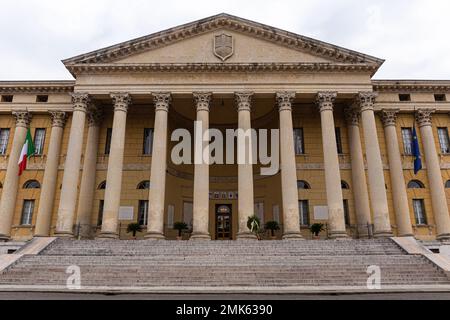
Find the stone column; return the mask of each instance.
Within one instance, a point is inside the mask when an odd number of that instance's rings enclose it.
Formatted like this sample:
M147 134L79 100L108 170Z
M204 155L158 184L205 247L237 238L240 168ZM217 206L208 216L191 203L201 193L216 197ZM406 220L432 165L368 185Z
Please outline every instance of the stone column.
M280 126L281 175L282 186L283 216L283 239L302 239L300 231L299 204L297 184L297 176L296 159L294 147L292 112L292 103L295 98L295 92L280 92L276 94L277 103L279 108Z
M335 127L333 112L333 105L337 96L337 92L318 92L316 100L321 116L322 136L324 157L325 175L326 189L329 217L329 238L334 239L347 238L345 219L343 204L342 188L339 161L337 149Z
M102 113L100 109L93 107L91 107L88 114L88 126L89 126L84 159L80 190L78 205L76 225L79 226L79 235L83 238L88 238L92 237L92 212L95 192L96 172L98 149L100 127L102 119Z
M154 93L153 95L155 106L155 111L154 140L152 155L150 186L149 203L148 229L146 239L161 240L165 240L164 231L165 193L165 188L167 164L167 142L168 120L168 114L169 108L172 98L170 93Z
M64 173L58 212L58 216L55 235L61 237L73 237L73 227L76 203L77 199L78 183L80 171L80 166L84 133L86 114L90 98L87 93L73 93L72 98L74 106L67 153L64 169Z
M127 93L110 93L114 104L114 115L111 142L112 140L109 158L106 185L102 225L101 232L97 238L118 238L118 220L121 197L123 169L123 163L125 142L126 130L126 124L128 108L131 103L131 96Z
M201 143L201 147L197 145L199 141L195 138L195 154L201 158L195 163L194 182L193 216L193 233L191 239L194 240L212 240L209 231L209 164L203 162L203 150L207 150L209 143L203 140L205 133L209 128L209 114L210 104L212 97L212 93L194 93L197 116L197 121L202 123L202 132L195 134L200 134L202 138ZM198 162L202 162L201 164L196 163Z
M352 178L353 186L353 191L355 202L355 207L357 222L357 230L359 238L369 238L369 227L371 224L371 219L369 199L366 177L365 168L361 142L359 122L359 112L353 108L345 108L345 114L349 136L351 159Z
M238 111L238 128L241 132L241 136L247 135L247 138L243 139L238 139L238 161L239 159L239 152L243 152L246 154L244 163L238 163L238 192L239 196L238 205L238 229L237 240L256 239L256 237L247 227L248 218L254 215L254 199L253 176L253 164L249 156L252 152L251 118L251 106L253 94L252 92L239 92L235 94L235 100Z
M10 237L18 189L19 178L18 174L19 168L18 164L21 151L25 141L28 128L31 121L31 114L26 111L18 111L12 113L16 119L16 125L13 142L9 158L5 179L3 185L3 189L0 204L0 241L8 241Z
M398 236L403 237L407 237L414 236L409 209L408 199L404 175L403 170L403 166L400 153L396 127L397 117L399 110L382 110L381 117L383 123L387 148L389 162L391 182L392 186L393 201L398 229Z
M369 186L370 198L373 212L374 228L374 236L378 238L383 237L388 237L393 236L390 221L389 212L387 199L383 165L380 150L374 113L374 103L377 95L373 92L362 92L358 94L358 104L360 105L362 122L363 126L368 168Z
M429 183L429 189L431 193L431 198L433 211L437 230L437 240L450 240L450 220L447 202L439 159L437 154L432 125L432 114L436 111L433 109L419 109L416 114L416 120L419 125L422 138L427 172Z
M48 237L50 234L52 216L54 205L54 201L57 183L60 154L62 138L67 116L66 112L58 111L49 111L52 118L52 128L48 153L47 155L45 169L42 186L36 223L35 236L38 237Z

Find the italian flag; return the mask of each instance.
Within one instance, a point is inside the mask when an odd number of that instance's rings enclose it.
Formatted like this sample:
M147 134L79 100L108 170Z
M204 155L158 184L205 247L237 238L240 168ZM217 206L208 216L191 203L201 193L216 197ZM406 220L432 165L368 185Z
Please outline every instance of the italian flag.
M21 151L21 152L18 165L19 165L19 176L21 176L24 170L25 172L27 164L27 159L31 157L35 152L35 148L33 143L30 129L28 128L26 139Z

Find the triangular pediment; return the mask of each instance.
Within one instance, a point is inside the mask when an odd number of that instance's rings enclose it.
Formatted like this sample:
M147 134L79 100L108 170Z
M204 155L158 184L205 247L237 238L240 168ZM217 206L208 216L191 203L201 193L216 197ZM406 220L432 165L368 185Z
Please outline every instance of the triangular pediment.
M62 61L70 70L72 66L89 65L128 65L183 64L215 64L219 63L230 64L265 64L269 63L296 64L348 65L350 64L368 66L375 70L382 64L383 60L316 40L265 25L226 14L221 14L215 16L153 34Z

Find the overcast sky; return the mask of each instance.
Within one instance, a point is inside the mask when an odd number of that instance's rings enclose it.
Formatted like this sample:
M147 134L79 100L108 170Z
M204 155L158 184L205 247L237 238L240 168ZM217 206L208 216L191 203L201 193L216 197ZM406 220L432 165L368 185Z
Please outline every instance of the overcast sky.
M251 0L162 0L156 1L136 0L0 0L0 80L40 80L73 79L60 61L73 56L223 12L235 15L385 59L386 63L374 77L380 79L450 79L450 1L446 0L287 0L280 1Z

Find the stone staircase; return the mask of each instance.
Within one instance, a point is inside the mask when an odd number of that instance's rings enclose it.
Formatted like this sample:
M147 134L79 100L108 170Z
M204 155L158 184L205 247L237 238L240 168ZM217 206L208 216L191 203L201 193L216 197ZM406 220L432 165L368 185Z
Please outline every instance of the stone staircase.
M20 260L0 274L0 286L65 286L69 275L65 272L69 266L79 266L81 271L81 283L83 287L115 287L119 288L132 287L142 288L163 287L206 287L210 288L227 287L269 288L274 287L366 287L368 277L367 270L370 265L380 266L382 286L413 285L450 285L450 281L443 272L428 260L420 255L408 255L390 239L379 240L327 241L265 241L229 242L147 241L79 241L58 239L38 255L24 255Z

